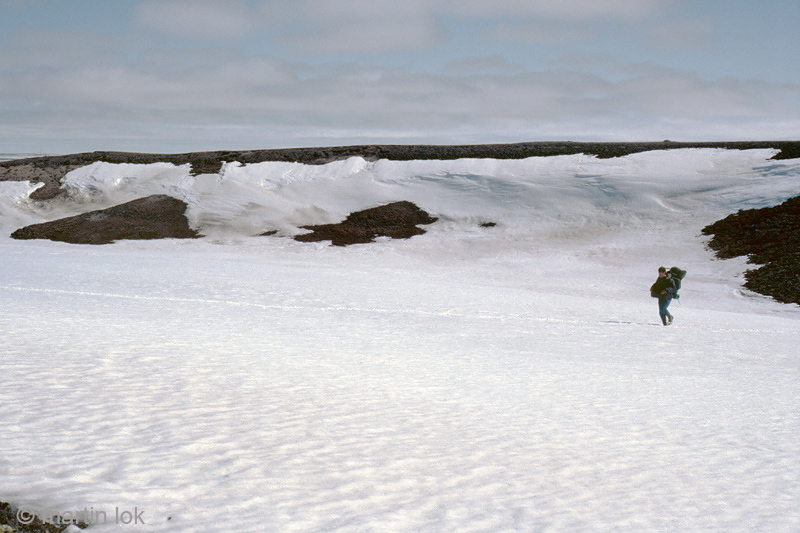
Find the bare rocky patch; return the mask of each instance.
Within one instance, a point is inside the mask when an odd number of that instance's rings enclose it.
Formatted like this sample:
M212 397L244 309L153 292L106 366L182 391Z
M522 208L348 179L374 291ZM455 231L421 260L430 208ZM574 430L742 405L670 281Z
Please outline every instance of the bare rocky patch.
M400 201L381 206L352 213L342 223L310 226L303 226L303 229L310 229L312 233L297 235L293 239L303 242L314 242L330 240L332 245L343 246L353 244L373 242L376 237L382 236L398 239L406 239L426 232L417 226L431 224L437 220L411 202L405 201Z
M78 244L108 244L118 240L133 239L196 238L200 236L196 231L191 229L184 214L187 206L185 202L166 195L153 195L105 209L94 211L49 222L31 225L17 230L10 237L17 239L46 239Z
M758 293L772 297L780 302L800 304L800 196L788 200L778 206L759 209L742 210L703 228L703 234L713 235L708 245L720 259L724 259L747 255L750 263L763 265L757 269L749 270L745 273L745 287Z

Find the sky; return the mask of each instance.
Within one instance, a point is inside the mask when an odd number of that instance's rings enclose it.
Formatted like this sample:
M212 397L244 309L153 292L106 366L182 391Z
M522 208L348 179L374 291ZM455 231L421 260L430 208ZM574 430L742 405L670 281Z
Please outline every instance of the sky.
M226 0L0 0L0 152L59 153L110 150L168 153L376 143L393 144L429 143L434 144L548 141L611 141L794 140L800 138L800 6L796 0L496 0Z

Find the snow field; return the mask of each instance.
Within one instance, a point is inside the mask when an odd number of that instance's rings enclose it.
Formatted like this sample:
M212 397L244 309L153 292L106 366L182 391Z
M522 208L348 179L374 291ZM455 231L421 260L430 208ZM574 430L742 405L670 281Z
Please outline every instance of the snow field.
M776 203L798 180L796 163L768 169L764 154L688 153L675 159L657 154L605 162L565 158L520 162L465 161L408 163L405 167L347 161L332 179L316 168L274 172L286 180L273 186L274 199L247 177L250 202L282 204L273 222L291 235L304 193L315 223L336 221L353 203L409 198L441 219L424 236L343 248L248 236L258 223L250 210L214 208L242 204L245 194L219 197L216 184L202 194L185 180L192 216L214 236L198 241L125 242L99 247L0 239L2 361L0 499L38 510L103 510L109 518L94 531L731 531L794 531L800 528L800 421L797 353L798 310L739 289L744 260L715 261L698 237L699 227L741 207ZM660 327L655 301L646 293L660 264L678 264L689 271L673 327ZM95 182L86 209L163 187L163 180L109 186L113 172ZM4 203L3 221L56 217L16 198ZM113 525L115 509L143 511L144 524ZM361 199L342 201L353 179ZM265 178L268 173L234 165L229 168ZM476 228L485 218L499 223L495 228ZM314 174L303 181L290 172Z

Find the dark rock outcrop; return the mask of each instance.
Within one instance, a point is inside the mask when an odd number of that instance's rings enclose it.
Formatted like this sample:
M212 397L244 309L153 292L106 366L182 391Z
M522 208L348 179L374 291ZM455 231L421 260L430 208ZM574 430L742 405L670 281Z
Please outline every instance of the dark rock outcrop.
M431 224L437 220L411 202L405 201L400 201L369 209L352 213L342 223L310 226L303 226L303 229L310 229L312 233L297 235L293 239L303 242L313 242L330 240L332 245L341 246L352 244L373 242L375 237L384 236L403 239L426 233L416 225Z
M800 304L800 195L774 207L742 210L703 228L703 234L714 235L707 245L722 259L748 255L750 263L764 265L759 268L747 271L745 275L745 287L758 293L772 297L780 302Z
M10 237L17 239L47 239L79 244L108 244L117 240L128 239L195 238L199 237L196 231L191 229L184 214L187 206L184 202L166 195L153 195L109 208L90 212L49 222L31 225L17 230Z

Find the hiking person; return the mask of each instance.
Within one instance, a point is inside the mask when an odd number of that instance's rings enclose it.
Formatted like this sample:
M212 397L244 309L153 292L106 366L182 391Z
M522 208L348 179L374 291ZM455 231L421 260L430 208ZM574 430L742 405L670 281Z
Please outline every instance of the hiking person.
M674 317L669 313L668 308L673 298L673 296L677 291L676 285L670 274L665 267L661 266L658 270L658 278L654 284L650 287L651 296L658 298L659 312L663 325L666 326L671 324Z

